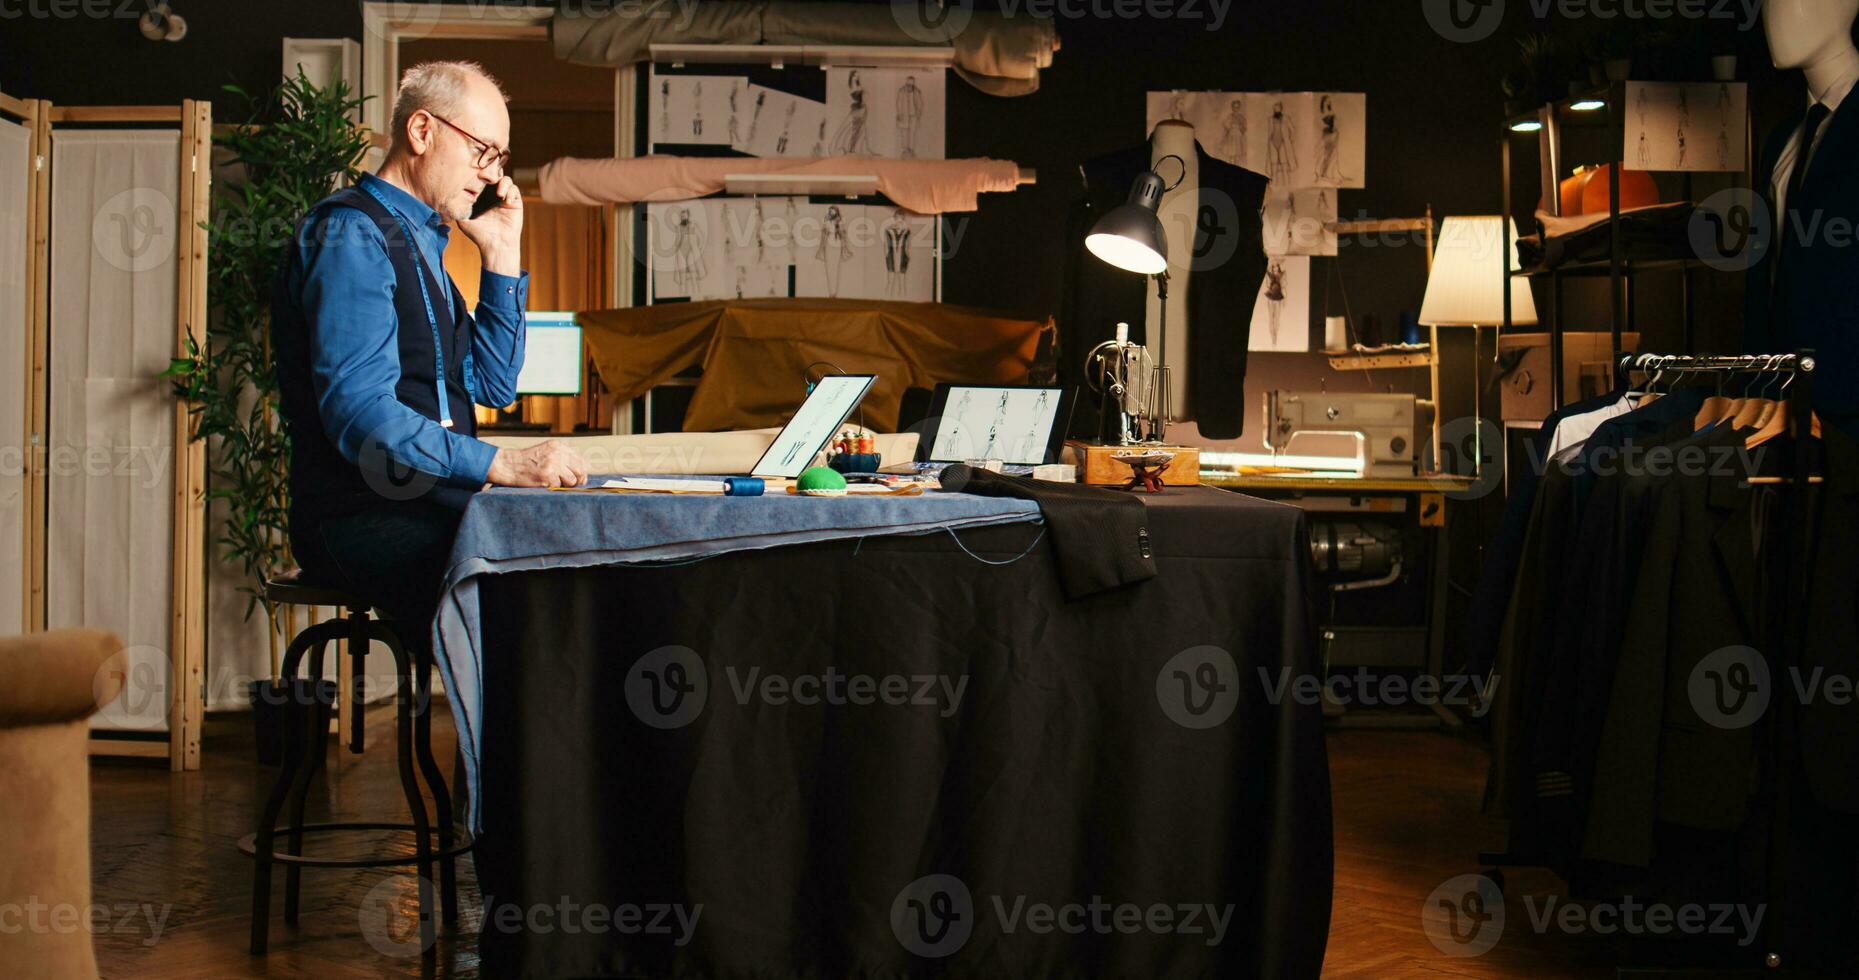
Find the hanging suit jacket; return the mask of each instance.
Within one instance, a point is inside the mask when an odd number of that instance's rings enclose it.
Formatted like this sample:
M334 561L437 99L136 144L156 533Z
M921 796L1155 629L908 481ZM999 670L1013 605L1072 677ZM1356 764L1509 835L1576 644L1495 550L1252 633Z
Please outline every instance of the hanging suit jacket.
M1223 440L1242 435L1245 407L1244 381L1252 314L1266 270L1261 215L1268 178L1209 156L1196 142L1200 202L1194 238L1194 255L1200 259L1185 283L1170 282L1171 289L1187 288L1189 351L1187 396L1189 409L1203 436ZM1147 143L1086 161L1082 166L1085 192L1068 216L1066 282L1061 308L1059 361L1061 382L1071 387L1085 384L1083 357L1099 343L1113 338L1117 322L1131 323L1131 341L1145 344L1145 303L1154 288L1151 279L1108 266L1085 249L1084 240L1099 217L1125 202L1135 178L1150 168L1152 151ZM1073 436L1092 436L1096 412L1074 412Z
M1854 629L1859 580L1859 448L1830 426L1823 441L1825 485L1809 488L1810 553L1800 557L1783 537L1787 523L1775 519L1790 488L1747 485L1742 474L1673 477L1655 491L1648 510L1654 515L1611 690L1595 767L1594 799L1587 818L1584 857L1643 868L1655 858L1656 824L1720 831L1737 830L1748 820L1763 770L1762 739L1779 718L1797 750L1814 803L1834 811L1859 812L1859 706L1821 691L1802 704L1798 686L1811 678L1859 676L1859 630ZM1694 687L1702 663L1727 646L1753 646L1771 665L1768 706L1756 723L1738 728L1716 723L1696 699L1713 696L1710 686ZM1803 564L1812 584L1805 610L1783 577L1797 579L1779 559ZM1778 440L1771 458L1789 452ZM1738 711L1741 704L1729 703L1718 710Z
M1816 350L1825 376L1849 379L1859 374L1859 292L1851 288L1859 274L1859 164L1859 105L1848 103L1830 117L1800 192L1800 200L1789 205L1800 210L1806 232L1784 227L1784 217L1776 208L1772 184L1779 157L1805 120L1805 108L1773 132L1766 142L1754 187L1774 219L1775 239L1747 276L1745 350L1751 353L1787 353L1803 347ZM1859 431L1859 384L1818 385L1815 398L1820 415L1851 433Z

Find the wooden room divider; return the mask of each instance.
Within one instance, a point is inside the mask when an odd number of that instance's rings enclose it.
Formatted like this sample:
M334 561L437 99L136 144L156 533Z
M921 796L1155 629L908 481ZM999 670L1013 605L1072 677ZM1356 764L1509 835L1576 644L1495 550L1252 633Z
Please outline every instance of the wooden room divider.
M32 630L82 625L114 630L130 648L124 693L93 720L92 753L166 757L172 770L198 769L205 675L205 444L191 440L192 416L159 374L192 338L205 342L211 105L194 99L177 106L62 107L0 95L0 287L22 277L24 303L0 288L0 345L23 352L22 369L0 380L18 382L19 405L0 410L0 449L20 458L12 469L0 458L0 555L19 554L20 582L0 578L0 629ZM17 596L16 622L5 617Z

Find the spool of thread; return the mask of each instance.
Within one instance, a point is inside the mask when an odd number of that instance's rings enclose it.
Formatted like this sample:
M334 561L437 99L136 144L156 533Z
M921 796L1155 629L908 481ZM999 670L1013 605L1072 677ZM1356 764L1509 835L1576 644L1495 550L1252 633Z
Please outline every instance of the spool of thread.
M765 495L765 484L762 479L751 477L726 477L723 481L725 485L725 496L740 497L751 497Z
M1404 344L1420 344L1423 340L1422 331L1416 313L1410 311L1401 313L1401 339Z
M1326 317L1325 324L1325 334L1324 349L1328 351L1342 351L1348 349L1346 318L1339 316Z

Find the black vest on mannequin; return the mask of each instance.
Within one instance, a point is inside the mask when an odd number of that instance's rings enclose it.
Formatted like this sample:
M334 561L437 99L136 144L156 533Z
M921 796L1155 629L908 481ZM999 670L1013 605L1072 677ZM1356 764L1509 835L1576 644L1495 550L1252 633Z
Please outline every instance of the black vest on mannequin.
M1194 255L1208 258L1207 268L1193 268L1187 282L1170 281L1170 290L1186 288L1189 332L1188 407L1203 436L1217 440L1240 437L1245 411L1244 379L1252 314L1266 270L1261 213L1269 178L1211 157L1196 143L1200 203L1196 223ZM1152 149L1147 143L1089 160L1081 166L1086 187L1068 216L1065 282L1060 314L1059 376L1065 385L1084 387L1084 355L1098 344L1114 337L1116 322L1131 323L1131 341L1145 344L1145 304L1155 287L1150 278L1119 270L1099 260L1083 246L1087 235L1100 216L1125 202L1136 177L1151 167ZM1095 435L1096 411L1076 411L1070 434L1081 438Z

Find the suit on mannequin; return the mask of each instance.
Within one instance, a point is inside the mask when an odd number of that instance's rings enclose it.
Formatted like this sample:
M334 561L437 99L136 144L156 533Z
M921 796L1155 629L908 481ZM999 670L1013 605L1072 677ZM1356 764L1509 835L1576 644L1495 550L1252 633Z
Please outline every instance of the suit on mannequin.
M1779 69L1802 69L1807 81L1809 106L1772 132L1765 143L1754 185L1774 219L1774 241L1748 274L1745 346L1752 353L1788 352L1798 348L1814 348L1832 383L1816 385L1817 407L1824 418L1854 433L1859 428L1859 316L1859 295L1850 286L1859 276L1859 253L1849 233L1859 222L1859 105L1851 96L1859 77L1859 52L1850 38L1859 0L1767 0L1762 14L1774 62ZM1809 120L1817 122L1813 134L1806 131Z
M1171 310L1169 359L1179 364L1184 346L1187 354L1186 417L1197 421L1201 434L1209 438L1237 438L1241 433L1245 410L1244 381L1251 316L1266 268L1260 215L1268 178L1210 156L1190 138L1196 180L1192 255L1195 259L1188 279L1170 282L1171 306L1178 290L1185 295L1185 319ZM1136 177L1154 166L1157 147L1145 143L1089 160L1081 166L1085 191L1068 216L1065 284L1060 315L1060 378L1066 386L1084 384L1083 354L1112 337L1118 321L1133 324L1132 339L1158 354L1156 340L1146 338L1147 307L1155 301L1151 279L1112 268L1090 254L1083 242L1098 218L1124 202ZM1089 437L1095 412L1075 412L1072 435ZM1170 160L1159 175L1172 184L1180 174ZM1177 256L1171 233L1170 269L1190 256ZM1169 211L1180 188L1163 197L1164 216ZM1177 324L1186 325L1188 343L1180 345Z

